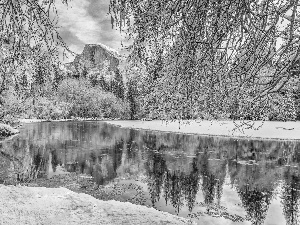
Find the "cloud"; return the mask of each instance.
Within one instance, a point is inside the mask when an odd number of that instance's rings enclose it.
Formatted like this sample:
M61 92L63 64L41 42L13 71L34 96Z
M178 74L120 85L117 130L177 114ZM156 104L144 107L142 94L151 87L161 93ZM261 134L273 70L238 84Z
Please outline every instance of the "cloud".
M90 3L88 7L87 6L87 11L90 16L96 19L100 19L100 20L104 18L105 19L110 18L109 11L109 5L110 1L108 0L90 0L89 3Z
M62 6L59 10L58 8L59 18L59 25L61 26L61 30L64 32L66 30L74 35L81 41L84 43L89 43L94 40L94 39L99 33L100 29L97 25L97 22L93 20L93 17L89 16L86 9L89 5L88 1L84 0L75 0L68 3L70 4L68 8Z

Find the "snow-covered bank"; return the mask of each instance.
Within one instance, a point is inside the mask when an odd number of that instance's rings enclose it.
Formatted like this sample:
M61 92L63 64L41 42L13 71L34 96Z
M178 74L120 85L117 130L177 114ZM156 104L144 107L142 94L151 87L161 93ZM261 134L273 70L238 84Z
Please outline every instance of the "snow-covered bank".
M45 122L48 120L36 119L19 119L19 122L22 123L26 123L41 122Z
M300 140L300 121L294 122L261 121L193 121L189 121L189 124L187 124L188 121L179 124L178 122L170 122L167 124L164 122L156 120L158 121L106 121L107 123L118 126L123 127L138 129L153 130L158 131L171 132L192 134L196 134L212 136L220 136L241 138L258 139L271 139L294 140Z
M75 117L71 119L59 119L55 120L49 119L19 119L19 122L22 123L26 123L43 122L60 122L77 121L108 121L113 120L115 119L99 118L85 118Z
M123 120L100 120L110 124L122 127L158 131L169 132L204 135L209 136L218 136L242 138L261 139L297 140L300 140L300 121L293 122L291 121L287 122L271 121L197 121L185 121L180 123L176 122L169 122L167 123L160 120L149 121L129 120L121 121ZM19 119L20 123L44 122L48 120L32 119ZM52 120L55 121L94 121L90 118L85 119L76 119Z
M52 224L59 225L71 224L74 225L79 224L116 225L123 224L142 225L169 224L176 225L193 224L189 220L150 208L144 206L140 206L129 203L123 203L115 201L102 201L85 194L79 194L71 191L65 188L23 187L25 186L8 186L0 185L0 216L0 224L6 225L25 224L32 225L43 224L48 225Z
M15 134L19 133L19 130L16 129L6 124L4 124L0 123L0 137L8 137Z
M74 118L72 119L64 119L54 120L38 119L19 119L19 122L22 123L27 123L42 122L57 122L72 121L91 121L96 120L98 119L90 118Z

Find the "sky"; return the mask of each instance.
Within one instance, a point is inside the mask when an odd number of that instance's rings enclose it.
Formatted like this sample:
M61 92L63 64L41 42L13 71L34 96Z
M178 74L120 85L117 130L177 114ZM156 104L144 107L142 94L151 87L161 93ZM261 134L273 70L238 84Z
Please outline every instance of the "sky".
M67 6L61 3L61 1L56 1L56 5L58 13L58 19L59 33L71 50L78 54L82 52L85 44L96 44L100 43L116 50L121 54L126 54L126 50L122 49L121 41L127 44L124 34L120 33L119 29L115 27L112 30L111 17L108 13L109 5L109 0L71 0ZM69 58L62 61L66 62L74 61L74 56L70 56Z
M72 51L78 54L82 52L85 44L96 44L100 43L116 50L121 54L127 55L127 50L122 49L121 40L126 45L128 45L123 33L122 35L116 26L112 30L111 17L108 13L109 5L110 0L69 0L68 7L60 1L56 1L56 5L58 12L58 26L60 26L59 31L60 35ZM65 62L73 61L74 57L75 56L71 56L67 59L60 58ZM278 47L281 45L282 41L277 42Z

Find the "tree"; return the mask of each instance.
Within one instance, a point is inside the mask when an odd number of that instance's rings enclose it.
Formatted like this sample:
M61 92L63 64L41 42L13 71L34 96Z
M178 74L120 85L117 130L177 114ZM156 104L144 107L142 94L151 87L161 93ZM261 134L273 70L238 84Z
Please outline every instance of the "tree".
M79 79L80 77L80 73L79 64L77 63L75 63L74 68L75 66L75 71L73 72L73 76L75 79Z
M105 80L103 74L100 74L99 81L98 82L100 86L104 91L108 91L109 88L108 85Z
M40 86L45 84L45 69L41 66L43 65L38 65L36 69L35 78L36 83Z
M56 92L58 89L58 87L60 83L63 79L63 77L60 71L59 72L59 68L55 66L53 66L54 72L54 77L52 85L53 85L53 88Z
M133 120L136 118L138 108L137 99L137 91L135 82L131 79L127 82L127 99L129 103L130 109L130 119Z
M203 1L179 0L164 2L158 0L137 2L133 0L110 0L110 12L112 16L112 24L119 26L120 30L124 30L130 38L135 38L130 48L131 52L129 60L147 65L150 78L153 61L160 61L160 54L164 55L162 73L153 73L158 77L154 83L156 98L167 96L156 104L162 108L157 111L168 111L171 105L181 106L174 109L178 118L189 118L194 114L193 109L206 110L210 113L220 109L225 110L227 102L231 102L231 97L237 93L248 102L265 102L272 93L278 93L288 82L292 78L297 76L300 49L299 34L300 19L296 13L299 6L298 0L286 1L253 1L249 0L235 1L207 0ZM269 79L263 81L259 75L266 65L272 65L275 70L269 71ZM256 89L250 97L244 91L255 85ZM243 113L248 104L240 104L239 109Z
M122 75L121 76L120 72L118 68L114 71L115 73L114 80L112 82L112 90L115 95L121 99L124 99L124 85Z
M2 83L1 90L6 87L4 86L9 82L17 87L23 78L15 76L13 73L21 65L31 60L35 61L38 65L42 65L46 62L34 60L37 58L43 57L46 51L48 55L47 61L49 61L51 65L55 65L59 64L58 53L59 48L62 47L65 53L66 50L71 52L66 45L58 33L56 24L57 22L55 3L53 0L48 1L46 0L39 1L31 0L22 0L20 1L10 0L8 1L1 1L0 10L1 19L0 24L1 29L0 36L0 43L1 53L0 60L1 68L0 72ZM51 67L43 67L47 70L51 70ZM63 3L67 4L67 0L62 0ZM9 81L13 79L13 83Z
M86 78L88 73L88 70L86 66L84 64L82 72L82 77Z
M25 73L25 71L22 76L22 79L20 83L23 88L23 89L27 89L29 84L28 79Z
M58 33L56 23L57 23L57 19L55 3L53 0L48 1L48 0L37 1L33 0L26 0L16 1L3 1L0 6L0 13L2 17L0 24L1 28L0 41L0 45L11 43L11 53L14 57L14 60L18 60L21 56L20 53L24 47L33 47L37 49L43 49L55 56L57 52L58 46L62 46L64 49L68 49L66 45ZM63 4L67 4L68 0L62 0Z

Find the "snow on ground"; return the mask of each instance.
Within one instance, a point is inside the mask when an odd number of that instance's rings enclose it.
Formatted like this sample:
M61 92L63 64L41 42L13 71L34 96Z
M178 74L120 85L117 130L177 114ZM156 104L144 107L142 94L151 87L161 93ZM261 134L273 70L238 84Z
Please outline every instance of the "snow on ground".
M0 185L0 225L12 225L19 224L36 225L40 224L49 225L64 225L68 224L73 225L81 224L86 225L91 225L95 224L100 225L158 225L169 224L176 225L195 224L186 219L172 215L168 213L159 211L155 209L136 205L130 203L126 203L114 201L103 201L96 199L89 195L76 193L64 188L24 187L26 186L8 186Z
M35 119L19 119L19 122L22 123L28 123L39 122L43 122L47 120Z
M19 133L19 130L16 129L11 127L11 126L4 124L0 123L0 137L6 137Z
M127 127L137 129L142 129L159 131L181 133L196 134L214 136L221 136L241 138L256 139L284 139L293 140L297 139L300 140L300 121L294 122L260 121L203 121L184 121L184 124L176 122L170 122L167 124L159 120L154 121L106 121L107 123L115 125L122 127Z
M20 124L21 123L26 123L24 124L28 123L43 122L52 122L50 121L57 122L72 121L92 121L97 119L91 118L75 118L73 119L64 119L56 120L36 119L19 119Z
M127 120L123 121L119 120L110 120L108 121L102 120L110 124L122 127L168 132L192 134L198 134L208 136L219 136L254 139L269 139L300 140L300 121L295 122L293 121L284 122L274 121L208 121L203 120L195 121L184 121L179 124L179 122L169 122L167 123L160 120L147 121L133 120ZM21 124L22 123L42 122L47 120L33 119L20 119ZM55 121L72 121L72 119L66 119L64 120L52 120ZM92 119L82 119L85 120L94 120Z

